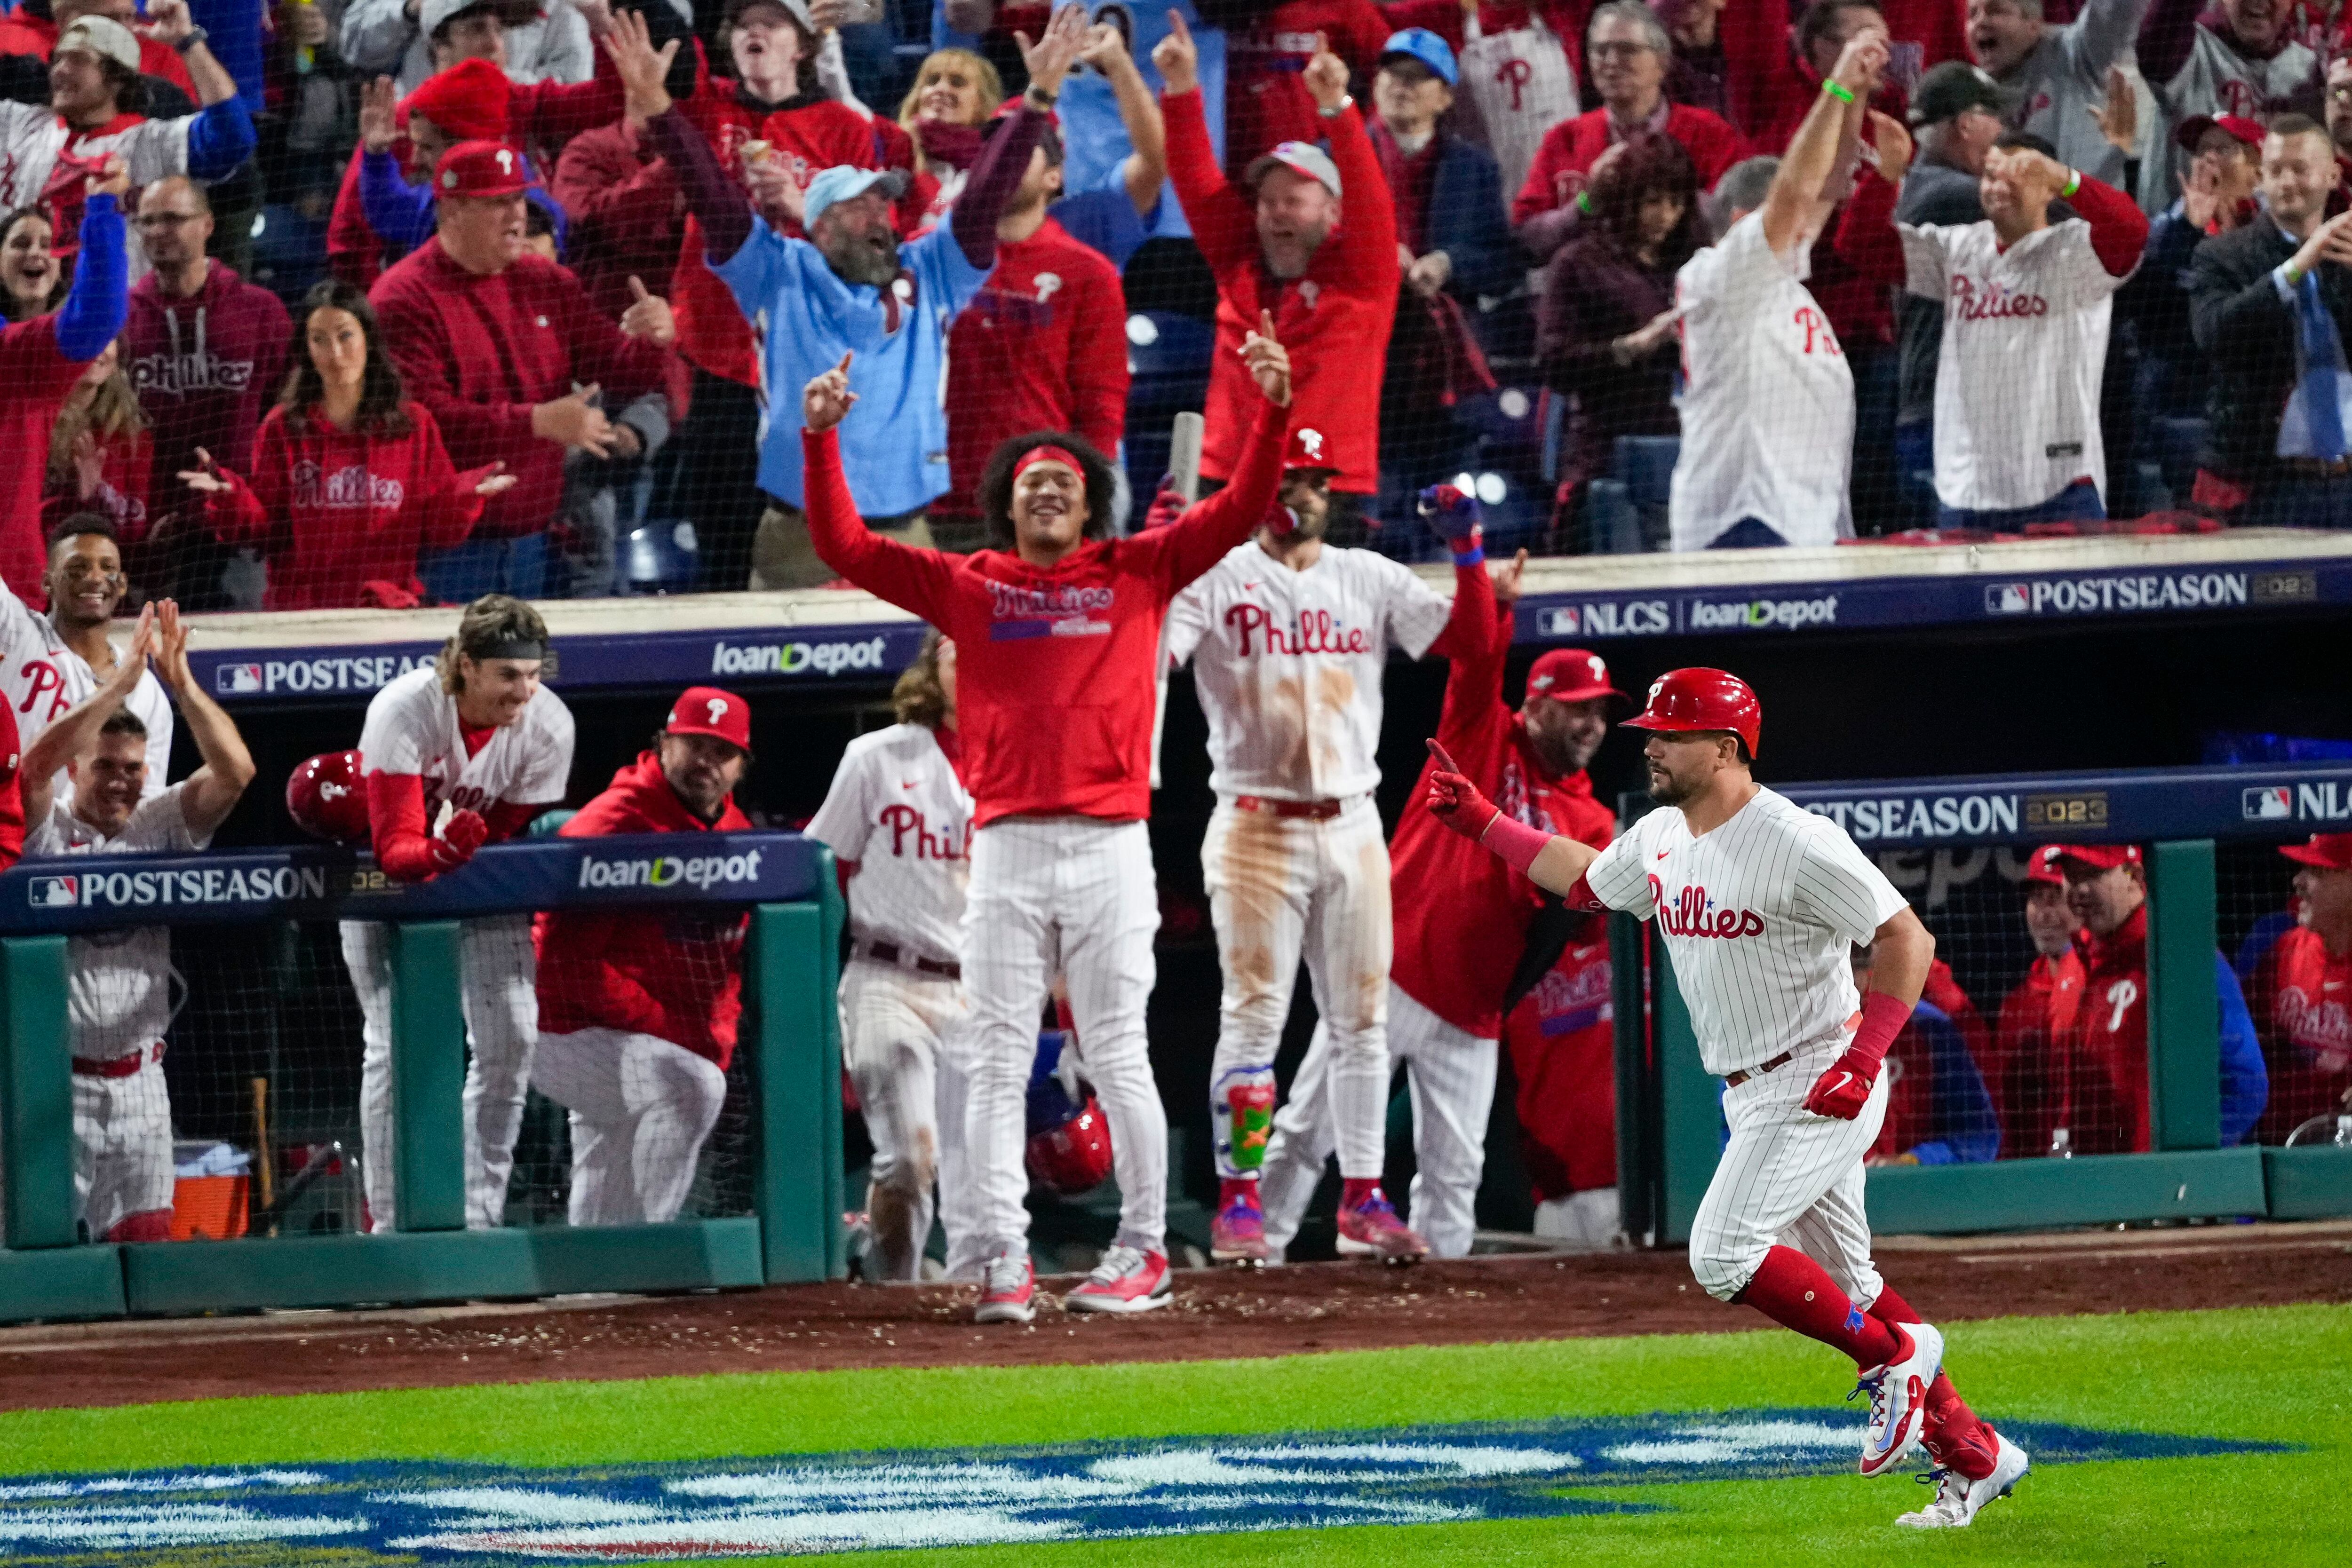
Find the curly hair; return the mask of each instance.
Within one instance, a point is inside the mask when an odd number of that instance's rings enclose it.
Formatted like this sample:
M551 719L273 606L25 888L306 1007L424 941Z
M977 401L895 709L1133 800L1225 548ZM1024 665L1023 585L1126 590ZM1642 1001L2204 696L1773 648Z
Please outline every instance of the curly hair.
M286 411L289 426L299 430L308 423L309 411L324 402L323 378L309 350L308 332L311 318L323 309L340 310L353 316L362 329L367 354L354 427L360 433L385 437L408 435L414 425L405 411L404 386L383 345L377 319L365 291L339 279L327 279L314 286L304 298L292 327L293 340L289 351L289 371L277 402Z
M1642 204L1652 196L1670 196L1681 201L1683 213L1659 246L1658 267L1669 272L1678 269L1700 246L1699 186L1696 167L1687 151L1670 136L1644 131L1630 138L1593 177L1587 190L1592 225L1630 255L1643 245L1640 225Z
M1077 458L1082 470L1088 515L1082 530L1083 538L1101 538L1108 531L1116 502L1116 476L1109 460L1083 438L1068 432L1035 432L1002 442L985 465L976 492L992 543L1001 549L1013 549L1017 540L1011 508L1015 465L1031 451L1045 445L1062 446Z
M939 675L939 656L944 635L935 628L927 632L916 660L900 674L890 695L895 716L899 723L919 725L937 730L946 720L949 703Z

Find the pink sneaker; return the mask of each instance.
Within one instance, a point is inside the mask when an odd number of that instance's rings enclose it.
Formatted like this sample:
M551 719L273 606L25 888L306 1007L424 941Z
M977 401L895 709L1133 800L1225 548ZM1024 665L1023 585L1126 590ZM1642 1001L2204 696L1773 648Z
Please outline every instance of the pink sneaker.
M1385 1263L1399 1265L1414 1263L1427 1256L1429 1249L1423 1239L1401 1221L1392 1206L1377 1186L1353 1206L1343 1203L1339 1211L1337 1249L1341 1256L1375 1257Z
M1264 1230L1264 1218L1255 1181L1232 1180L1223 1183L1219 1206L1211 1222L1212 1257L1215 1261L1252 1267L1262 1264L1269 1254Z
M1166 1257L1161 1253L1117 1245L1107 1251L1087 1281L1064 1296L1062 1305L1066 1312L1139 1312L1163 1306L1173 1298Z
M973 1320L978 1322L1031 1322L1034 1318L1036 1291L1033 1263L1025 1249L1004 1251L983 1263L983 1289Z

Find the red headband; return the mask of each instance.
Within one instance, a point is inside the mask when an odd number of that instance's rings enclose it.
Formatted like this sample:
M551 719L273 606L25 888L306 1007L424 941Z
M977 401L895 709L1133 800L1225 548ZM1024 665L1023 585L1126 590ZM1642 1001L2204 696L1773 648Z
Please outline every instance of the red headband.
M1046 444L1032 449L1018 460L1013 471L1013 477L1016 479L1031 466L1045 462L1057 462L1066 466L1083 480L1086 475L1084 466L1076 456L1060 445Z

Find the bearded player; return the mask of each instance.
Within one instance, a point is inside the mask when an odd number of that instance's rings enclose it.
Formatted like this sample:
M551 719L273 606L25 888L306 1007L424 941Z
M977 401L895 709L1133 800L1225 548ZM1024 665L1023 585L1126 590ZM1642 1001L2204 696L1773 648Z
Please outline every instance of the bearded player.
M1269 517L1278 491L1291 395L1290 361L1265 316L1241 352L1263 396L1231 485L1171 524L1131 538L1108 538L1115 478L1108 462L1076 436L1039 433L1003 443L983 472L979 497L996 548L964 557L905 545L868 531L854 509L835 430L852 404L847 357L804 390L808 521L817 555L849 580L933 623L959 647L959 706L974 816L961 960L971 1020L962 1048L975 1222L986 1250L979 1322L1031 1322L1035 1312L1023 1160L1028 1084L1049 977L1064 973L1088 1071L1108 1121L1122 1208L1119 1234L1088 1280L1064 1298L1065 1309L1131 1313L1166 1304L1171 1288L1164 1243L1168 1128L1146 1048L1145 1010L1155 973L1156 885L1146 821L1160 637L1169 601Z
M1458 582L1452 604L1407 568L1372 550L1325 543L1333 465L1321 431L1303 427L1290 435L1277 528L1270 521L1179 596L1170 609L1163 647L1171 664L1192 660L1208 726L1216 806L1201 852L1223 972L1220 1030L1209 1090L1221 1194L1211 1228L1214 1259L1254 1266L1268 1257L1259 1186L1276 1097L1274 1064L1303 950L1326 1043L1322 1083L1345 1188L1338 1217L1342 1243L1351 1251L1410 1262L1429 1249L1400 1219L1380 1187L1390 1074L1386 1033L1391 936L1389 854L1376 802L1383 667L1391 643L1412 657L1475 652L1490 640L1495 603L1475 518L1465 515L1449 540Z
M562 701L541 683L549 638L540 615L521 600L492 593L468 605L434 664L402 675L383 688L369 705L359 747L374 853L385 874L400 882L422 882L466 864L484 843L509 840L564 795L573 748L573 721ZM469 1229L500 1225L538 1029L531 915L517 913L468 917L461 922L462 1000L470 1051L464 1092L466 1212ZM341 922L343 952L362 1011L362 1134L364 1194L373 1231L397 1228L392 1154L391 928L379 922Z
M1753 781L1761 706L1747 684L1718 669L1682 669L1653 684L1645 712L1625 723L1652 732L1645 750L1654 810L1602 850L1538 831L1496 809L1433 742L1428 807L1439 820L1578 909L1622 911L1657 921L1707 1070L1722 1076L1728 1139L1693 1224L1689 1255L1696 1279L1717 1300L1746 1302L1782 1324L1852 1355L1873 1403L1859 1468L1866 1477L1885 1473L1922 1443L1936 1463L1936 1500L1896 1522L1920 1528L1962 1528L2028 1472L2028 1455L1969 1410L1941 1370L1944 1342L1876 1272L1864 1207L1865 1155L1877 1137L1889 1096L1880 1066L1921 995L1935 942L1906 901L1839 826ZM1874 948L1870 993L1858 998L1847 956L1854 943Z

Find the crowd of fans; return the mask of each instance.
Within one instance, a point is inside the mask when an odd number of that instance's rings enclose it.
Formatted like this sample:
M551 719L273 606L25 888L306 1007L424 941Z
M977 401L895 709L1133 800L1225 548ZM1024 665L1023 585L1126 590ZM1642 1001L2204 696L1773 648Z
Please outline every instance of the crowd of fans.
M1171 409L1204 409L1200 483L1219 485L1241 440L1239 340L1265 311L1302 354L1301 408L1333 452L1334 537L1412 554L1407 497L1466 473L1499 532L1549 550L1623 547L1599 521L1602 481L1650 506L1649 542L1689 549L1952 529L2079 528L2158 512L2169 526L2342 524L2352 506L2344 323L2352 318L2352 57L2329 0L1183 0L1176 5L898 0L875 22L843 0L26 0L0 23L0 345L14 483L0 576L37 601L47 524L93 509L112 518L135 592L199 608L318 608L824 583L802 512L797 444L770 405L849 352L860 405L842 429L857 504L877 531L961 549L982 543L972 493L985 455L1006 435L1051 428L1125 455L1136 527L1169 464ZM133 232L119 267L102 234L113 194ZM1791 307L1777 338L1748 309L1768 297Z

